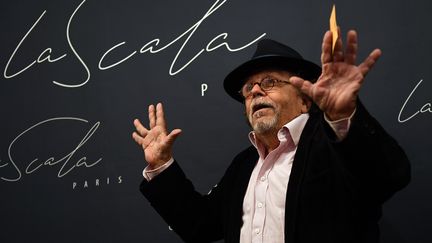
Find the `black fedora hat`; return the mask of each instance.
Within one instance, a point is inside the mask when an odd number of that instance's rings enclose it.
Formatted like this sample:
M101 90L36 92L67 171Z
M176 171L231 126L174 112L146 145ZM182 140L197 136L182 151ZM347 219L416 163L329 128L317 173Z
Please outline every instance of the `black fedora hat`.
M270 39L263 39L258 42L256 50L250 61L244 63L229 73L224 80L224 89L231 97L240 102L243 102L243 98L239 92L242 86L246 81L249 76L258 71L268 68L286 70L295 73L295 75L299 76L307 80L313 81L318 78L321 73L321 67L314 63L306 60L295 50L285 45Z

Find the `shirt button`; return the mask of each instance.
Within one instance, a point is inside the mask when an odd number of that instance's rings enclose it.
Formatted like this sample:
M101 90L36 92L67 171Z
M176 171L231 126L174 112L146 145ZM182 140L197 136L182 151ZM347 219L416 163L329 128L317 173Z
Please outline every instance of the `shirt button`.
M265 178L267 177L263 176L260 178L261 182L263 182L267 179Z
M263 207L263 203L259 202L258 202L257 206L258 208L262 208Z
M256 235L260 234L260 229L258 228L255 229L255 234L258 234Z

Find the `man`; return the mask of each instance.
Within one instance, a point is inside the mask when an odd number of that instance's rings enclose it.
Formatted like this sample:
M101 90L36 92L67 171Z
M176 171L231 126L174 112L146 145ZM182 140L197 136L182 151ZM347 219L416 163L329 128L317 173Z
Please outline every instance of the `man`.
M150 128L145 128L138 119L134 121L136 129L132 137L143 148L148 165L144 172L145 179L140 188L152 205L171 227L185 242L208 242L220 239L230 242L302 243L307 242L331 243L363 242L379 242L378 222L381 216L381 205L410 181L410 167L406 155L398 145L368 113L358 99L358 93L366 75L381 55L381 50L375 49L360 65L356 66L357 44L357 35L355 31L348 31L345 51L340 38L332 51L332 33L327 30L323 39L321 59L322 68L302 58L295 50L271 40L260 40L253 58L232 71L225 79L224 86L229 95L245 105L246 115L253 131L249 135L253 145L237 155L221 180L209 195L201 195L194 190L192 185L172 157L171 150L174 141L181 132L180 128L167 133L162 104L149 107Z

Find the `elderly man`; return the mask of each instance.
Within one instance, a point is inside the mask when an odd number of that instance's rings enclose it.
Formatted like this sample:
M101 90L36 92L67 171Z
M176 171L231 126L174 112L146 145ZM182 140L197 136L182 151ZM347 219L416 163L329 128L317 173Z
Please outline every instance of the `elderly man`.
M400 147L368 113L358 99L358 93L366 75L381 55L381 50L375 49L360 65L356 66L357 44L357 33L349 30L345 50L340 38L332 51L332 33L328 31L324 34L321 58L322 68L304 59L295 50L272 40L261 40L253 57L230 73L224 81L224 88L230 96L245 105L246 115L253 131L248 135L253 145L237 155L216 187L207 196L197 193L172 156L171 149L175 139L182 132L179 128L167 133L162 104L149 107L149 128L145 128L139 120L133 121L136 128L132 138L143 148L147 165L140 189L156 210L185 242L207 242L223 239L227 242L304 243L336 243L359 242L370 243L379 241L378 222L381 216L381 205L396 192L408 184L410 177L410 167L407 157Z

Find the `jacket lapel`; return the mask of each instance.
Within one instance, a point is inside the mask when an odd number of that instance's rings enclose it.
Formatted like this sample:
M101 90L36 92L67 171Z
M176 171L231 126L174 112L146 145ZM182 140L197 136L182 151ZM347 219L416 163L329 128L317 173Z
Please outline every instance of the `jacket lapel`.
M313 136L316 130L319 125L319 119L322 114L313 112L310 116L302 132L297 149L296 153L294 158L293 165L288 185L286 198L285 217L285 242L295 242L294 236L295 230L296 215L299 199L299 195L303 178L307 164L308 158L310 151L311 145L313 141Z

